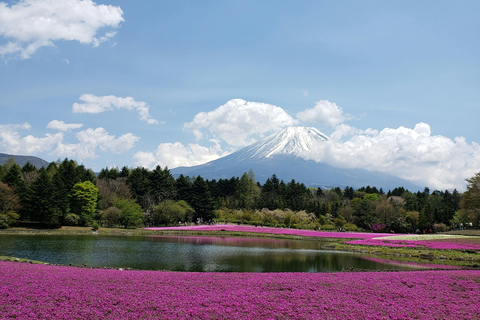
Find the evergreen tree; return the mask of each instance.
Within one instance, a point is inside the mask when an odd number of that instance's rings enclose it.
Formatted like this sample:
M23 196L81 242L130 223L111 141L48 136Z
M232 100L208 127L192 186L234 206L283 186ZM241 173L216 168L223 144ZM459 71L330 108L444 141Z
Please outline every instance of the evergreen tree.
M152 196L159 202L160 200L173 199L175 180L166 166L164 170L158 165L149 175L149 186L148 193Z
M187 203L191 203L191 191L193 183L189 177L185 177L182 173L177 179L175 183L176 189L176 199L179 200L183 200L187 202Z
M55 205L55 189L50 176L45 168L41 168L38 172L38 177L27 191L27 195L24 207L24 211L27 217L32 221L38 221L42 226L49 227L59 227L60 223L59 218L60 214Z
M18 164L14 163L7 171L2 181L8 185L10 187L14 189L19 189L23 187L24 186L24 182L23 180L20 166Z
M206 181L199 175L195 180L192 186L192 200L191 205L195 212L195 220L199 219L205 222L213 220L214 216L214 203L208 188Z

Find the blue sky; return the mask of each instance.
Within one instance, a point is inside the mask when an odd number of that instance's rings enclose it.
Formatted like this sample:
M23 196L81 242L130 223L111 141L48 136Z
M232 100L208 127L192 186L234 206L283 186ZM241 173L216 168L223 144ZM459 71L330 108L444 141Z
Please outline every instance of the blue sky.
M165 166L194 165L220 157L289 125L314 126L329 136L336 147L319 156L319 161L346 167L358 167L386 172L432 188L465 188L465 179L480 171L480 131L477 126L480 113L480 1L130 1L26 0L0 2L0 152L39 156L50 162L68 157L95 170L113 166Z

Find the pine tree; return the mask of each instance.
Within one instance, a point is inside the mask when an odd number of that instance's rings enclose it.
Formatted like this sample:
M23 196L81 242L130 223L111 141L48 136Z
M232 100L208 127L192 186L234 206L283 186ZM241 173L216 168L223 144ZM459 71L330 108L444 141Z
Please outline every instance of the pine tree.
M49 227L56 227L60 226L59 216L60 216L59 210L56 208L55 189L51 179L46 169L42 168L38 172L39 174L37 178L28 189L24 211L32 221L38 221L42 226Z
M192 187L192 201L191 205L195 211L195 220L199 219L205 222L213 220L214 216L214 203L210 193L206 182L203 178L199 176L195 180Z

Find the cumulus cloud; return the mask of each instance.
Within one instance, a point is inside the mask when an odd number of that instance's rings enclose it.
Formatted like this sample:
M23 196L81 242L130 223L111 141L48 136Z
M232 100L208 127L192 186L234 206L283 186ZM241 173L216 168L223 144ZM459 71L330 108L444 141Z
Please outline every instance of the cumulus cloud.
M126 97L124 98L111 95L105 96L96 96L92 94L82 94L79 99L84 103L74 103L72 109L73 113L90 113L95 114L112 110L115 108L120 109L135 110L138 114L140 119L147 122L149 124L159 124L158 120L152 118L149 114L149 107L146 102L138 101L131 97Z
M308 109L297 113L296 117L303 122L309 123L313 123L317 124L321 126L327 126L334 127L353 117L348 114L344 114L342 108L337 105L336 104L326 100L322 100L317 102L314 108Z
M225 104L210 112L201 112L197 114L191 122L184 124L184 128L193 132L198 140L203 139L207 130L215 139L220 139L233 146L245 146L256 141L257 138L287 126L295 125L299 122L290 116L281 108L270 104L255 102L250 102L240 99L232 99Z
M77 41L83 44L91 44L95 47L106 41L116 34L110 30L98 36L99 30L106 27L117 28L123 20L123 12L120 7L109 5L99 5L90 0L22 0L10 6L4 2L0 2L0 35L9 42L0 46L0 55L19 55L23 59L29 59L39 48L47 46L53 47L56 41Z
M80 160L97 157L97 148L105 152L122 153L133 148L135 144L140 138L130 133L124 134L117 138L113 135L110 135L104 128L100 127L95 129L90 128L86 130L77 132L75 135L79 142L80 143L70 144L59 143L57 147L53 152L53 154L63 157L75 158Z
M63 121L55 120L53 120L47 124L47 128L60 131L68 131L81 128L82 126L83 128L83 124L75 124L77 123L68 124Z
M228 154L227 152L222 151L218 141L211 141L215 144L207 148L198 144L192 144L184 145L180 142L170 143L163 143L158 146L156 152L137 152L134 156L137 166L141 166L147 168L152 168L158 166L173 168L183 166L191 166L203 164L207 162L212 161Z
M22 136L21 131L32 129L29 123L22 124L12 124L0 125L0 151L8 154L29 155L37 155L42 152L48 152L59 157L66 157L80 160L98 157L97 151L110 152L119 154L127 151L133 148L135 144L140 138L130 133L124 134L117 138L113 135L110 135L105 129L101 127L94 129L90 128L76 133L75 136L79 143L64 143L65 133L61 132L53 134L47 134L43 137L36 137L32 135ZM70 125L59 121L53 124L57 128L65 125L68 130Z
M0 150L5 153L26 155L35 154L39 152L47 151L53 149L51 148L63 140L63 133L47 134L43 137L36 137L32 135L21 136L20 131L25 130L30 130L31 126L27 123L22 124L12 124L0 125Z
M452 139L439 135L432 135L430 126L425 123L419 123L413 128L400 127L395 129L387 128L379 131L373 129L361 130L350 127L339 126L340 133L336 131L330 136L330 140L317 148L315 152L310 155L310 159L320 162L324 162L337 167L366 169L370 171L379 171L408 180L420 186L427 186L438 189L451 189L456 188L461 190L465 188L465 179L472 176L480 170L480 146L476 143L468 144L463 136Z

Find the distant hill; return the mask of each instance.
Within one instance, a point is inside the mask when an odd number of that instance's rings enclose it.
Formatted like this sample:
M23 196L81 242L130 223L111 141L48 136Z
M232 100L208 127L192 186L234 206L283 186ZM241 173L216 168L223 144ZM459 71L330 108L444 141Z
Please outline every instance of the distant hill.
M321 144L328 140L327 136L314 128L296 127L288 127L279 132L229 155L202 165L191 167L182 167L171 169L172 174L177 177L181 174L192 177L201 176L206 179L228 179L232 177L238 177L252 169L258 182L263 183L274 174L285 182L289 182L293 179L304 184L309 187L319 187L326 188L339 187L343 188L347 186L355 188L373 186L387 190L392 190L397 187L403 187L411 191L416 191L422 188L408 181L379 172L373 172L362 169L353 169L337 168L326 164L308 160L308 155L319 148Z
M40 158L33 156L12 155L8 154L0 153L0 165L2 165L6 163L7 162L9 158L13 157L15 162L21 167L22 167L28 162L29 162L37 168L46 167L50 164L46 161Z

